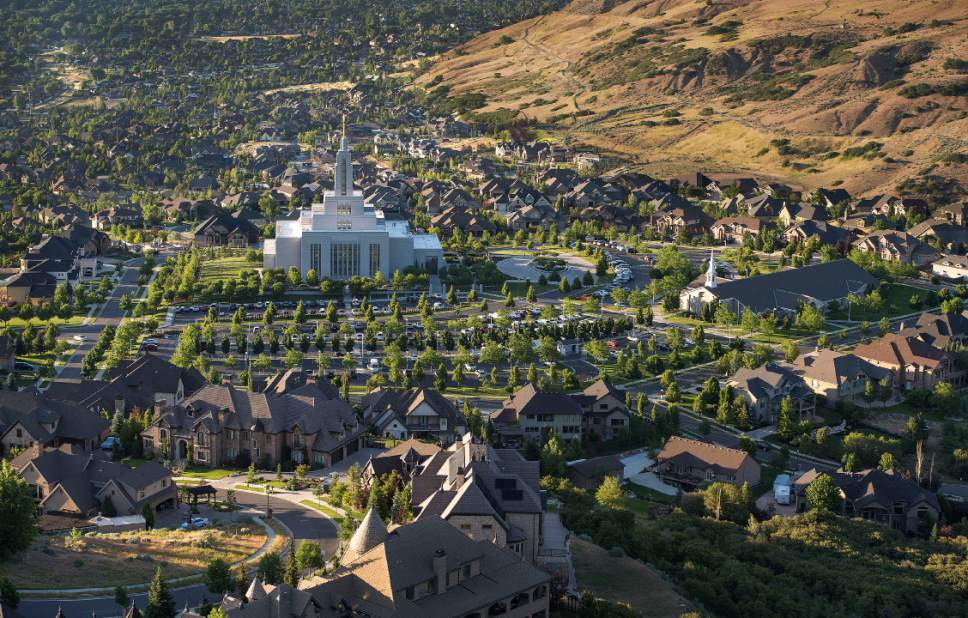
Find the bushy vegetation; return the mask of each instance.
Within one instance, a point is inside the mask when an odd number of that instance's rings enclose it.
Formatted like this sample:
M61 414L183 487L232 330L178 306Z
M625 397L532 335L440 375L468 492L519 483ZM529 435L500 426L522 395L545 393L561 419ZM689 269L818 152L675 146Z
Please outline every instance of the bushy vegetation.
M686 594L715 615L727 617L792 616L962 616L968 609L968 563L964 557L968 540L963 537L932 542L910 539L886 527L834 517L809 514L760 522L752 519L742 524L710 517L704 496L703 516L677 510L653 520L635 517L630 511L600 507L592 496L564 481L546 478L542 484L563 501L562 518L572 532L590 534L596 543L607 548L620 547L632 556L645 560L672 578Z

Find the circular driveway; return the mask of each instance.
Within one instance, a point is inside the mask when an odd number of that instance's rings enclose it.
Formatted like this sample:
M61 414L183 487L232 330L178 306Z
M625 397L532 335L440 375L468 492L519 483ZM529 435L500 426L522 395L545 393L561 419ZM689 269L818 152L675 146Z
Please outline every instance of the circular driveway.
M534 266L534 256L514 255L501 260L496 263L498 270L512 279L525 280L536 282L543 274L547 279L552 273L543 271ZM566 266L558 272L561 277L571 280L583 276L585 272L594 272L594 268L575 256L563 254L555 257L566 262Z

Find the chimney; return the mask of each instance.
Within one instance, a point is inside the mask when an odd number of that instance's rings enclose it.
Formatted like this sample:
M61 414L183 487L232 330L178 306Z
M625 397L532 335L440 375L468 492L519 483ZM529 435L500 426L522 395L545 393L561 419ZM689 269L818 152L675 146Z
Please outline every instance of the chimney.
M125 401L124 397L119 394L115 398L114 402L115 406L115 413L124 416L125 410Z
M162 399L155 402L154 407L154 419L160 418L164 411L167 406L167 400Z
M435 551L433 557L433 568L436 578L436 590L437 594L441 594L445 592L447 588L447 559L445 550L441 548Z

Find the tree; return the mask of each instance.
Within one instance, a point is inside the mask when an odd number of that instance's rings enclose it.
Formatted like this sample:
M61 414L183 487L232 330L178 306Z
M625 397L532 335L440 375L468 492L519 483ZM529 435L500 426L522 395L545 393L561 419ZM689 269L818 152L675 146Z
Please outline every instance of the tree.
M122 613L127 609L130 602L129 596L126 590L123 586L117 586L114 591L114 598L115 604L122 608Z
M264 582L272 585L276 585L282 581L283 573L282 563L278 553L271 552L264 555L260 560L257 567L257 576Z
M220 558L215 558L208 563L205 575L205 581L209 591L218 594L230 591L234 588L234 583L229 564L224 560Z
M783 346L784 359L789 363L793 363L799 355L799 350L797 344L792 340L787 340Z
M161 567L157 568L148 592L147 606L144 612L144 618L175 618L176 614L175 602L167 585L162 578Z
M796 420L794 406L791 396L787 395L781 402L777 423L777 430L780 436L785 439L790 439L793 435Z
M155 524L155 512L153 507L147 502L143 507L142 511L142 515L145 520L145 529L150 530L154 528Z
M0 560L4 560L29 546L36 533L36 525L34 515L36 507L35 494L15 469L5 460L0 460Z
M287 584L297 589L300 577L298 562L296 554L296 549L294 545L294 541L290 541L283 580Z
M606 508L613 509L622 507L624 496L619 483L616 477L609 475L608 474L596 492L595 497L598 504Z
M117 511L110 496L106 496L101 505L101 515L105 517L111 518L117 516Z
M9 608L15 609L19 606L20 600L20 594L15 585L8 579L4 577L0 577L0 603Z
M884 452L880 457L878 468L884 471L894 471L897 467L897 462L894 456L891 452Z
M296 553L296 558L300 569L311 572L319 569L324 566L324 560L320 544L312 541L302 540ZM398 491L397 494L402 493Z
M826 474L821 474L808 484L806 491L806 496L808 505L811 510L819 513L828 512L835 510L839 501L839 495L836 485L831 477Z

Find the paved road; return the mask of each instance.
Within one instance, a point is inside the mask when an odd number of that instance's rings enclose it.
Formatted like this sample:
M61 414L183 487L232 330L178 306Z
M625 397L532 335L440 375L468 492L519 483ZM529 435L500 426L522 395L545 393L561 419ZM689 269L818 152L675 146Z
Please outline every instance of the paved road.
M119 303L121 296L126 293L133 298L137 291L137 286L142 260L138 259L124 266L121 278L112 291L107 300L91 323L78 327L64 328L60 338L71 342L76 335L82 335L87 339L78 346L74 353L57 375L57 379L61 381L80 381L83 377L81 371L83 358L92 347L106 326L118 326L126 313L120 309Z
M291 530L297 544L302 540L312 540L320 543L326 556L333 555L338 545L338 530L335 523L317 512L307 510L288 501L272 497L269 503L275 518ZM26 618L52 618L60 607L67 617L87 618L94 612L100 618L110 618L121 615L120 609L114 602L112 597L54 600L22 600L17 611ZM187 603L194 608L205 599L216 602L222 596L209 593L204 585L197 584L172 591L178 610L182 609ZM240 506L254 508L262 516L266 505L265 497L244 492L237 492L236 497ZM138 607L144 610L146 603L146 594L130 594ZM112 582L105 581L104 586L111 586Z

